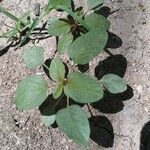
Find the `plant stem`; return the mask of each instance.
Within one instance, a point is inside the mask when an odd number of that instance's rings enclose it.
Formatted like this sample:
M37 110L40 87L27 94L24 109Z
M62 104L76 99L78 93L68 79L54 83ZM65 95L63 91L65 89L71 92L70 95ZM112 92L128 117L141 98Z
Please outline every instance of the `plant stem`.
M67 108L69 105L69 97L67 95Z
M61 5L58 5L57 8L61 9L67 12L68 13L76 20L84 27L89 31L90 31L90 29L84 21L84 20L74 13L73 11L66 7Z
M50 70L50 68L43 63L42 65L47 69Z
M108 55L112 56L113 55L106 47L104 50Z
M59 104L60 100L62 100L62 98L64 95L63 93L61 97L57 99L56 103L52 109L52 111L55 109L58 104Z
M94 115L91 110L89 103L88 102L87 107L88 108L90 115L91 113L92 118Z
M4 8L0 6L0 13L2 13L8 17L16 22L20 21L18 20L20 19L16 17L16 16L9 12Z

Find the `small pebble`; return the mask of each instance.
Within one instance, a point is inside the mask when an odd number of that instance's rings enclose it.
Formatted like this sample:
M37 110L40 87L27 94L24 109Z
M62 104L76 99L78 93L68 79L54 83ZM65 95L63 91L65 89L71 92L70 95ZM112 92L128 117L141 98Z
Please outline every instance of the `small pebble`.
M148 112L148 108L146 107L143 109L147 112Z
M143 88L142 85L138 85L136 89L137 89L138 93L142 93L143 92Z
M19 139L18 141L17 139L16 145L19 145L20 143Z

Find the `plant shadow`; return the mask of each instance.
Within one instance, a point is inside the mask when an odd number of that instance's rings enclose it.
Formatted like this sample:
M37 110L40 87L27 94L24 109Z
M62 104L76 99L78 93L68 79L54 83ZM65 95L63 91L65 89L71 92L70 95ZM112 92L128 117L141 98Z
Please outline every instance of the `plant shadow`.
M54 99L52 94L51 93L39 107L39 112L40 110L41 115L46 116L50 116L55 114L60 110L64 108L66 108L67 104L67 98L63 93L58 99ZM76 102L70 98L69 101L69 105L80 105L78 106L83 107L84 105L85 104L81 104ZM55 128L59 127L58 126L56 122L55 123L50 126L54 128Z
M108 39L107 44L105 48L110 48L115 49L121 47L123 42L120 37L113 33L109 31L108 32ZM107 18L112 14L118 11L119 10L111 11L111 9L109 7L105 6L104 7L100 7L100 8L94 11L94 13L101 15Z
M77 65L77 66L80 71L80 72L85 73L88 69L89 71L89 63L88 63L84 65Z
M4 47L5 48L0 49L0 57L7 53L10 49L11 48L15 48L16 49L20 47L22 47L26 45L31 41L35 41L37 39L38 40L42 39L41 40L49 38L50 36L41 37L37 37L33 39L29 37L27 38L26 39L23 43L22 40L22 38L27 34L21 33L20 37L17 38L17 40L11 41L11 43ZM43 33L40 32L41 30L45 30L42 26L42 28L36 28L33 30L38 32L33 33L35 32L31 33L34 35L35 34L39 35L38 34L42 35ZM48 34L46 33L48 32L44 33L44 34Z
M141 132L140 145L140 150L150 150L150 120L149 122L145 124Z
M100 8L94 11L94 13L101 15L102 15L107 18L108 18L108 17L111 13L111 9L109 7L105 6L104 7L100 7Z
M110 147L112 147L114 142L114 134L113 127L111 123L108 119L107 117L101 116L93 116L89 118L90 127L91 131L90 138L99 145L107 148Z
M14 43L14 41L13 41L5 47L1 49L0 50L0 57L7 53L10 49L10 48L17 47L15 46L21 47L29 43L30 41L30 40L28 37L27 40L23 43L20 45L21 41L21 39L20 39Z
M98 80L99 80L105 75L111 73L111 74L115 74L121 77L124 77L126 70L127 66L127 62L126 58L122 55L113 55L108 57L104 60L99 62L100 63L96 66L95 71L95 75Z
M120 37L113 33L109 31L107 32L108 34L108 40L105 48L117 49L117 48L121 47L123 42Z
M122 111L124 107L123 101L125 101L131 99L133 96L133 92L132 88L128 85L128 87L126 91L122 93L118 94L113 94L109 92L106 89L104 92L104 97L100 100L97 102L91 104L92 107L98 110L103 113L110 114L112 114Z
M12 43L11 43L5 47L1 49L0 50L0 56L2 56L7 53L12 46Z
M111 10L108 6L104 6L102 7L101 7L94 11L94 13L101 15L107 18L112 14L113 14L119 10L119 9L112 11Z
M123 101L124 101L128 100L132 98L134 94L133 91L133 90L128 84L127 89L125 92L117 94L113 94L106 90L104 91L104 95L103 99L100 100L96 102L91 104L92 107L100 111L100 112L107 113L112 113L110 114L116 113L122 110L123 110L124 106ZM123 78L125 74L127 66L127 61L125 57L121 55L112 55L110 56L104 60L100 62L99 63L95 69L95 75L98 80L100 80L104 75L111 74L115 74Z

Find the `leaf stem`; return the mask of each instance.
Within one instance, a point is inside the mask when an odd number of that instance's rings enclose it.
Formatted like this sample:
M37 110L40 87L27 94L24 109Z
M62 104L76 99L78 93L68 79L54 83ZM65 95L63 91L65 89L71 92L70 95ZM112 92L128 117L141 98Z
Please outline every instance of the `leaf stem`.
M50 70L50 68L46 65L44 63L42 64L46 69Z
M67 95L67 108L69 105L69 97Z
M90 107L89 102L87 105L88 110L92 117L94 116L94 115Z
M59 103L61 99L62 101L62 97L65 95L63 93L60 98L57 99L56 103L52 109L52 112L56 107Z

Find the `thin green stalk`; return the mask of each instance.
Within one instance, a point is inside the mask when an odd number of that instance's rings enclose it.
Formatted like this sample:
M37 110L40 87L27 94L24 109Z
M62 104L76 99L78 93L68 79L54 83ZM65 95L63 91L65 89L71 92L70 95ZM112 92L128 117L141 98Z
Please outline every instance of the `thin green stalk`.
M69 105L69 97L67 95L67 108Z
M62 99L62 98L64 95L63 93L60 98L57 99L56 103L52 109L53 112L54 110L59 103Z
M20 21L19 20L19 18L18 18L11 13L7 11L7 10L0 6L0 13L2 13L8 17L16 22Z
M32 24L31 27L28 32L25 36L21 41L20 45L22 45L30 35L31 33L37 25L39 22L39 18L37 17Z
M22 40L20 44L20 45L26 41L26 40L30 35L35 28L38 24L41 19L47 15L45 14L43 14L43 15L36 18L32 24L31 27L28 32Z
M49 66L48 68L43 62L43 66L47 69L50 70Z

